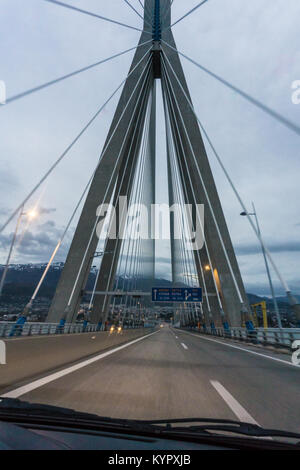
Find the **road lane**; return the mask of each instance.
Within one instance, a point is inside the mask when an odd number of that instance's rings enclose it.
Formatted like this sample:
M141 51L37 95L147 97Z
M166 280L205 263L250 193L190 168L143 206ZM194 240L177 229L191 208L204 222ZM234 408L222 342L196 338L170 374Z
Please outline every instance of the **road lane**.
M19 397L25 400L72 408L105 416L134 419L186 418L199 417L229 419L236 419L245 416L252 422L257 422L262 426L296 431L300 432L299 392L300 388L300 370L287 365L231 348L218 343L205 341L203 337L178 330L164 328L156 334L69 374L29 392Z
M142 328L140 329L134 329L124 330L122 334L111 334L108 332L102 332L75 334L32 336L5 339L7 352L6 365L0 367L0 393L5 393L13 386L17 387L26 384L30 381L58 371L61 369L94 356L100 353L111 349L127 342L151 333L154 329Z
M206 362L207 380L219 381L261 426L300 432L300 369L289 365L289 356L278 354L252 347L244 346L234 343L240 349L234 349L218 342L207 341L207 336L193 334L179 330L175 330L179 342L184 341L188 348L186 352L187 358L191 363L196 362L200 356ZM274 361L266 358L264 354L279 359L279 357L287 363ZM255 355L242 350L249 349L264 355Z
M234 419L234 415L217 394L213 392L213 387L208 381L205 369L201 368L201 374L195 374L195 369L200 365L187 361L186 352L167 327L158 333L111 356L87 366L82 369L50 383L20 397L25 400L73 408L77 410L95 413L105 416L139 419L180 418L199 416L212 417L219 416L223 418Z

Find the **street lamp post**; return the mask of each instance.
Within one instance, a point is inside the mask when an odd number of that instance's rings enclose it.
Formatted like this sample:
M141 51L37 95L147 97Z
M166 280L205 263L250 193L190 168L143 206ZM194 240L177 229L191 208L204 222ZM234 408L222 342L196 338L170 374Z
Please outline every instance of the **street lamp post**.
M273 301L279 329L282 329L282 324L280 315L278 305L276 298L272 280L269 266L263 242L262 243L261 231L258 219L257 214L254 203L252 202L253 213L249 213L243 212L239 215L244 216L254 216L256 221L257 229L261 245L263 255L267 274L269 282L271 294L272 294Z

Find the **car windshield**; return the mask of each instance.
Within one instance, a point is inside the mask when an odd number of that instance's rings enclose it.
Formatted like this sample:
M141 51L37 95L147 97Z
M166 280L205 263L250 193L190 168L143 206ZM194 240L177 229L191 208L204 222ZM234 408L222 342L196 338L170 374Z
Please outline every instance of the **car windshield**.
M3 0L0 86L0 381L1 413L8 403L5 399L18 399L28 404L48 405L109 418L146 421L174 420L173 427L201 426L204 419L251 424L241 431L255 433L255 425L265 429L300 433L300 389L299 178L300 162L298 154L300 134L299 0L236 2L150 0L74 2Z

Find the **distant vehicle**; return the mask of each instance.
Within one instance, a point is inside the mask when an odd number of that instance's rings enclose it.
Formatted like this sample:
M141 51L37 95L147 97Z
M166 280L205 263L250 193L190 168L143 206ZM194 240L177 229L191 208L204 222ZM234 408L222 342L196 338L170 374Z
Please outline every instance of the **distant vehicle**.
M111 333L109 334L113 334L115 331L116 330L114 325L113 324L110 328L109 332Z

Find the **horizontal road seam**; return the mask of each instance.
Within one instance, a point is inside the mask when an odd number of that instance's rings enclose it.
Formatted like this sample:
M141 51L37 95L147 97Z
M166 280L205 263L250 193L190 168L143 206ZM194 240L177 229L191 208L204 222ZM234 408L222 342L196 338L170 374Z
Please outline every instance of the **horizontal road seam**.
M277 358L264 354L253 351L234 345L222 342L223 341L216 340L211 338L207 338L202 335L198 335L191 333L187 332L183 332L200 339L213 342L242 351L247 352L251 354L266 358L271 360L285 364L292 367L300 368L300 366L284 360Z
M157 331L137 339L111 350L96 356L92 358L58 372L37 380L24 386L20 387L5 394L0 396L3 398L17 398L32 391L45 385L56 380L72 373L85 367L109 356L136 343L153 335L159 332Z
M212 380L209 381L229 407L241 422L245 422L257 425L259 425L246 410L242 406L225 388L220 382Z

